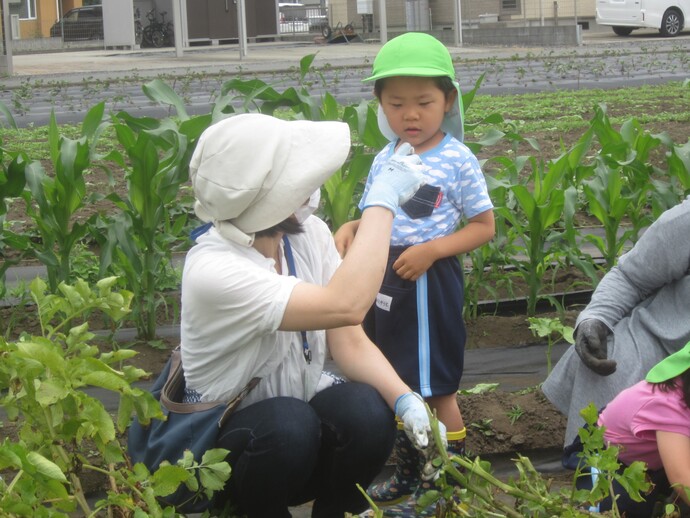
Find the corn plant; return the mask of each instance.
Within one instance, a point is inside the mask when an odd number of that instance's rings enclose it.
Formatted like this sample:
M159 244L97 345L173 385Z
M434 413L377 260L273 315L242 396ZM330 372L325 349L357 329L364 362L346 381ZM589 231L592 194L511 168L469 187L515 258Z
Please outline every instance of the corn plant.
M24 153L10 153L0 146L0 256L2 260L0 264L0 298L6 294L5 276L8 268L18 263L27 255L31 253L31 244L27 235L13 232L4 225L7 212L7 200L20 197L24 191L26 183L26 168L28 160ZM13 260L5 253L11 250L18 254Z
M683 144L669 144L669 151L666 156L668 169L667 173L670 178L668 183L656 178L652 178L653 189L651 195L652 214L655 219L664 211L677 204L684 198L690 195L690 141Z
M333 231L337 230L344 222L360 217L357 202L361 196L363 185L375 157L373 150L381 149L386 145L387 141L378 128L376 112L369 103L363 101L358 104L345 107L343 114L343 120L349 124L351 132L358 139L353 139L351 155L345 164L328 179L322 187L323 215Z
M61 136L53 113L49 127L49 140L51 160L54 170L54 176L48 175L39 161L30 162L26 167L26 181L31 194L25 193L27 213L35 222L41 239L39 243L34 245L35 256L46 266L49 284L52 290L57 289L57 284L70 280L73 247L87 234L88 224L76 220L77 213L87 204L86 184L84 177L85 172L99 156L96 152L95 145L100 135L107 125L103 120L104 110L104 103L100 103L92 108L87 114L82 124L81 137L76 140Z
M187 226L187 213L176 210L180 188L188 179L188 166L195 142L212 119L209 115L191 117L187 114L182 101L170 87L158 79L144 85L144 92L154 101L175 107L177 117L158 120L145 117L135 118L125 112L118 113L113 122L116 135L124 154L115 149L107 156L122 169L128 186L127 195L123 198L113 193L107 197L120 211L108 217L102 225L106 230L105 236L100 236L101 254L101 274L122 272L128 286L135 294L133 317L139 338L150 341L156 337L156 310L165 302L160 293L159 278L171 278L173 245L186 241L184 237Z
M182 215L172 221L168 216L170 208L176 201L180 185L187 180L188 152L188 139L168 120L151 129L139 128L134 129L124 122L114 123L117 136L128 158L113 152L110 157L125 171L128 189L125 199L112 194L108 197L119 208L119 212L107 219L107 239L102 243L101 272L110 271L113 266L122 271L127 283L136 296L136 304L132 313L139 339L152 340L156 335L156 310L163 301L158 292L157 279L172 267L172 247L179 239L186 224L186 216Z
M150 393L131 385L148 374L134 367L120 364L135 355L136 351L125 349L103 353L89 343L95 336L88 331L88 322L71 328L69 322L98 310L117 322L128 313L133 294L124 290L116 291L117 278L101 279L93 288L79 279L72 286L61 282L56 293L51 293L42 279L35 279L30 286L30 293L36 305L42 329L40 336L25 336L15 343L0 339L0 403L10 421L18 422L20 439L14 442L7 438L0 442L0 508L6 516L71 516L77 512L84 516L176 516L174 509L161 507L156 497L172 494L181 483L197 483L197 473L204 471L199 491L212 492L205 481L222 486L229 476L230 468L225 459L228 450L209 450L198 464L187 456L175 465L163 465L152 475L141 463L132 467L122 445L122 436L130 422L133 410L140 419L163 418L160 406ZM119 394L120 404L115 421L99 400L85 392L86 387L98 387ZM86 498L84 481L99 476L111 481L106 496L93 504Z
M651 180L654 175L660 176L660 172L650 165L649 154L663 142L668 146L673 146L665 137L650 135L642 130L638 122L633 119L626 121L619 132L613 128L606 114L605 106L598 106L592 121L592 129L601 143L601 151L597 154L593 177L582 184L590 213L602 224L605 234L603 238L593 235L588 235L584 238L593 244L601 252L608 268L613 266L626 243L636 241L641 229L650 223L651 217L646 210L648 192L654 190ZM620 228L626 219L631 224L625 231Z
M322 97L314 96L309 92L308 83L305 79L307 75L312 69L312 63L317 54L310 54L300 60L298 80L299 88L289 87L281 92L275 89L275 85L269 84L260 79L243 80L238 78L227 81L221 86L220 95L214 102L213 117L214 121L221 118L223 114L257 112L273 116L278 110L289 110L298 118L315 121L322 120L336 120L339 115L339 109L338 104L330 93L326 93Z
M563 253L557 245L562 233L555 227L562 219L565 200L565 194L560 186L562 171L558 173L548 171L544 163L533 157L528 157L520 166L531 165L529 180L530 189L527 184L513 184L508 180L495 180L494 183L500 185L504 193L510 192L515 201L514 207L507 205L497 207L496 212L510 224L508 232L514 236L509 239L517 253L508 256L508 261L527 284L527 314L532 317L536 312L536 306L539 299L545 272L552 262L559 262Z

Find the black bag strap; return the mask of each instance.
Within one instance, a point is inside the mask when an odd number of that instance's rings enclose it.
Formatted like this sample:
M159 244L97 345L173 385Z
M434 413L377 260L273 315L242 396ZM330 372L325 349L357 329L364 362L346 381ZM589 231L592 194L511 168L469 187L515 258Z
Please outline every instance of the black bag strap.
M160 402L163 407L172 412L183 414L187 414L205 411L222 405L227 406L218 423L220 427L226 419L235 409L251 390L259 383L260 379L256 377L250 380L237 396L228 402L219 400L204 402L186 403L182 402L182 398L185 388L185 380L181 360L181 351L179 345L171 352L171 363L169 373L160 395Z

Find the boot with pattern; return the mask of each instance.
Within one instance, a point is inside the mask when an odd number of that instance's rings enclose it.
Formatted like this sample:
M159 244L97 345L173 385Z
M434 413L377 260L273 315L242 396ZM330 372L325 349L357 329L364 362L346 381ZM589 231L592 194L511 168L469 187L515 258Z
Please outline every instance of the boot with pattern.
M428 491L437 487L433 481L421 481L416 489L409 498L402 502L383 509L383 514L385 517L408 518L424 518L437 516L437 507L442 504L438 502L425 508L420 508L417 503L420 497ZM466 431L463 427L462 431L447 433L449 437L447 451L449 455L465 456L465 441ZM422 464L420 464L418 469L421 473Z
M407 435L402 429L403 424L399 423L394 445L394 452L397 459L394 474L386 481L372 485L368 488L367 493L376 505L382 507L402 502L410 496L417 488L420 483L420 462L421 456L419 452L413 445Z

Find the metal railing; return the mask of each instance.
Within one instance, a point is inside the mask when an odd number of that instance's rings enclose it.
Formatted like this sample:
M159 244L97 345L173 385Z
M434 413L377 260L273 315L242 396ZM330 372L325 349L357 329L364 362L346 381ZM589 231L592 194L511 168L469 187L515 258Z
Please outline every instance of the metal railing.
M328 15L328 7L288 6L281 6L279 12L279 34L295 34L299 33L306 34L322 34L325 28L329 26Z

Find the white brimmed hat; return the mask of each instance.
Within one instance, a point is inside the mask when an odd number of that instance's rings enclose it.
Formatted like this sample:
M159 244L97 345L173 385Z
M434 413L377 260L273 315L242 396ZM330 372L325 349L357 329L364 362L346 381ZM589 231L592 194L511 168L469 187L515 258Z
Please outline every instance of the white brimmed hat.
M201 220L212 223L227 238L248 246L253 243L254 233L275 226L293 214L346 160L350 147L350 134L348 124L340 122L287 121L261 114L241 114L223 120L209 127L202 133L190 163L190 177L196 199L195 212Z

